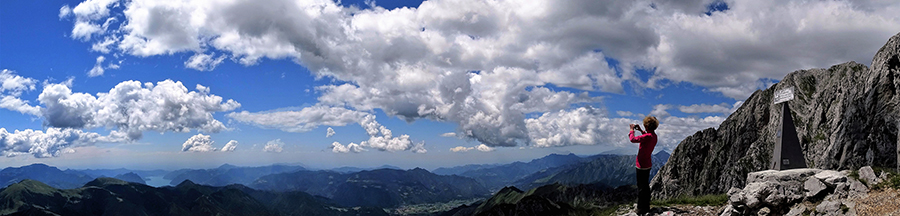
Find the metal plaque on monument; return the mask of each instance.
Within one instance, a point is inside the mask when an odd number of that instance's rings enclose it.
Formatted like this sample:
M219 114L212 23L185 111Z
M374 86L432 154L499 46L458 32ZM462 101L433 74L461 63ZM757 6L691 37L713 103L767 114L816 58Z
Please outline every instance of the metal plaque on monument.
M774 104L783 104L782 113L781 124L776 133L776 140L775 147L773 152L772 165L771 169L776 170L783 170L801 168L806 168L805 158L801 148L799 139L791 114L790 108L787 102L794 99L793 88L785 88L775 92L774 97Z

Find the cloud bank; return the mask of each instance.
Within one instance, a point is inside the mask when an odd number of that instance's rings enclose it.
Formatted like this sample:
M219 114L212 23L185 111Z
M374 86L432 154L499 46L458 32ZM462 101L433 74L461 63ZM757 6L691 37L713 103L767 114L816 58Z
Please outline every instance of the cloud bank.
M228 111L238 108L240 104L232 100L223 101L221 97L208 94L208 88L197 84L198 91L190 91L180 82L166 80L155 83L141 83L137 81L123 81L105 93L99 93L95 96L90 94L73 92L68 86L60 84L48 84L37 98L44 107L41 111L47 126L63 128L97 128L101 127L114 128L125 133L130 140L136 140L141 138L144 131L171 132L188 132L192 130L197 130L209 133L215 133L227 129L222 123L213 118L213 113L218 112Z
M0 152L6 156L11 157L19 155L30 154L37 158L57 157L68 149L100 143L106 143L121 142L126 139L114 131L108 136L103 136L99 134L91 132L85 132L80 130L67 128L49 128L45 131L27 129L22 131L16 130L10 133L4 128L0 128Z
M272 113L233 112L227 116L238 121L291 132L306 132L322 125L333 126L360 123L371 137L357 146L389 151L416 148L407 138L365 124L366 113L376 109L409 121L425 118L456 123L458 136L474 139L488 146L553 146L602 144L623 145L625 140L605 138L622 136L619 127L637 119L610 118L600 104L601 100L582 91L625 93L624 83L640 88L661 88L670 83L688 82L739 100L795 69L827 66L849 60L868 63L874 51L900 27L900 3L875 1L822 1L726 0L729 10L705 13L712 0L684 1L569 1L564 4L552 0L516 1L430 0L414 8L383 9L379 7L363 10L339 5L331 0L290 1L273 0L263 4L249 0L227 1L165 1L135 0L126 2L90 0L71 8L61 7L59 17L73 17L72 38L92 44L93 50L141 57L185 53L195 54L184 65L199 70L213 70L225 55L239 64L253 65L265 59L290 59L308 68L314 76L341 81L316 87L320 95L316 106L297 111ZM651 112L672 128L683 126L688 128L718 124L724 117L673 118L667 111L672 105L659 105ZM684 113L725 113L723 107L678 107ZM162 131L196 128L214 131L223 129L216 124L148 129ZM63 118L61 123L92 125L118 125ZM352 144L332 149L337 152L353 152ZM649 75L637 75L636 70L650 68ZM130 126L118 128L131 134L136 131Z
M189 132L193 130L214 133L229 129L213 117L213 113L234 110L241 105L233 100L224 101L221 97L209 94L209 88L201 85L196 86L196 91L189 91L182 83L169 80L152 83L141 83L137 81L123 81L107 92L102 92L95 95L71 91L72 79L59 83L43 82L43 89L37 99L40 105L30 105L29 101L20 98L23 92L35 90L38 80L21 76L10 70L1 70L0 75L0 108L6 109L43 118L45 130L29 130L9 132L4 128L2 133L3 153L9 156L32 154L36 157L56 157L64 149L100 143L131 142L141 138L144 131L170 132ZM199 151L216 150L203 141L210 141L201 134L186 141L184 151ZM110 131L107 136L83 131L83 129L105 128Z

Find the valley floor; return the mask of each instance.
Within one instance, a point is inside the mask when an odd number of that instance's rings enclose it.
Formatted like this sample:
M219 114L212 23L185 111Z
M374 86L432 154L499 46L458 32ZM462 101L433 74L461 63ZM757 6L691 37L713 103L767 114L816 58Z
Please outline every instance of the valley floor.
M461 205L470 205L479 201L484 200L484 198L476 198L472 199L453 200L448 202L436 203L431 203L411 205L407 205L396 208L389 208L383 209L391 215L425 215L439 213L443 212L448 211Z

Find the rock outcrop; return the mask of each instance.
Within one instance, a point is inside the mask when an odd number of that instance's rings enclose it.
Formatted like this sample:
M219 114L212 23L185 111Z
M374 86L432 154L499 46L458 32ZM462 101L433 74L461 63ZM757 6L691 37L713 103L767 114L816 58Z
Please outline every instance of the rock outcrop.
M805 213L815 215L856 215L856 199L865 196L869 190L869 185L849 176L850 171L840 171L813 169L795 169L782 171L769 170L750 173L747 179L747 185L742 189L732 188L728 191L729 203L720 215L800 215ZM866 166L859 170L860 174L865 169L872 171L871 167ZM872 183L882 179L873 175Z
M670 159L651 182L651 187L656 198L667 198L689 195L725 193L732 187L744 188L749 173L767 169L771 166L776 130L780 123L781 106L773 104L773 94L776 90L793 87L795 95L794 99L786 103L790 106L806 162L810 168L838 170L857 169L864 166L897 167L900 153L898 135L900 131L900 59L900 33L889 39L886 45L877 52L870 68L855 62L844 63L825 69L800 70L791 73L778 83L765 90L756 91L716 129L711 128L698 132L682 141L674 151Z

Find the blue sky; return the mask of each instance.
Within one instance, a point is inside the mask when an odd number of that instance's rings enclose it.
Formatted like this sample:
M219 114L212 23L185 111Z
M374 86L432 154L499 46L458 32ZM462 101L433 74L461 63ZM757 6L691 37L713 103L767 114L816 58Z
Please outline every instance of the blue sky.
M273 0L266 4L250 1L174 1L170 2L93 0L89 1L3 1L0 10L0 83L0 144L5 158L0 159L1 166L17 166L37 162L72 168L207 168L227 163L239 165L266 165L274 163L300 163L316 168L348 166L369 167L384 165L432 168L478 163L503 163L533 159L553 153L595 154L608 151L635 152L637 147L626 142L627 123L636 123L647 114L661 119L659 149L674 149L680 140L698 130L717 126L756 89L767 87L793 70L827 66L851 60L867 64L876 50L899 28L896 3L812 1L788 5L779 1L589 2L444 0L438 1L299 1ZM147 92L130 96L108 94L126 88L131 80L141 84L130 86ZM230 151L221 151L232 140L238 145ZM336 133L326 137L329 127Z

